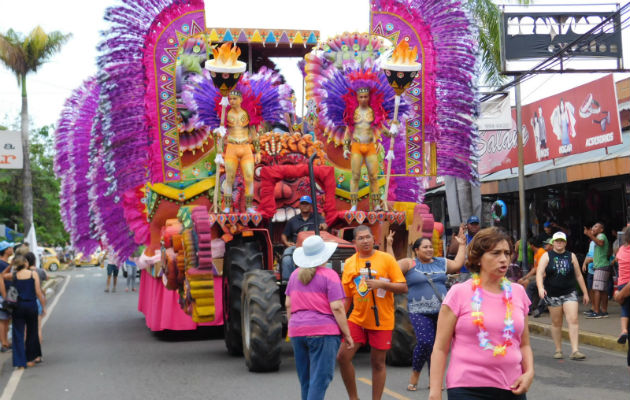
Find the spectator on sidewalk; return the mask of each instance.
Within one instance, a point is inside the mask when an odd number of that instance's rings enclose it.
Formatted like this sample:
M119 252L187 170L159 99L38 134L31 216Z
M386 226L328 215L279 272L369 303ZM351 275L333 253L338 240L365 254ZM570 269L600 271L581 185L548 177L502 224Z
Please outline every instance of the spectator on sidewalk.
M622 291L627 286L630 281L630 228L626 227L623 233L622 240L622 244L616 253L615 260L618 264L618 291ZM630 314L630 297L626 297L624 301L621 304L621 333L618 339L618 343L623 344L628 340L628 325Z
M594 296L593 291L592 286L593 288L594 271L593 264L593 259L595 247L595 242L591 240L589 244L589 248L582 265L582 272L586 274L586 283L588 291L589 297L593 302ZM595 313L591 304L591 308L583 313L587 316Z
M39 276L40 284L43 285L43 282L47 280L47 275L44 269L36 267L36 258L34 253L30 252L24 256L27 260L29 270L36 272ZM39 300L40 299L36 299L38 310L38 324L39 340L41 345L42 339L42 317L43 319L42 313L43 309ZM42 290L42 292L45 298L45 294ZM40 359L36 361L41 361L41 357Z
M529 245L534 251L534 263L527 275L517 282L526 288L526 292L529 298L532 303L530 307L530 313L532 313L534 318L538 318L546 308L543 299L539 298L536 281L536 273L539 262L541 258L547 251L551 250L551 244L550 240L546 240L543 244L538 243L536 239L532 238L531 237Z
M614 296L614 300L623 306L623 305L630 297L630 285L626 284L622 289L617 291ZM629 370L630 372L630 341L628 341L627 364ZM625 327L627 332L630 328L630 324Z
M481 229L479 216L472 215L474 216L469 217L465 226L465 230L466 246L470 243L474 237ZM457 232L455 232L447 250L447 255L453 258L456 257L459 250L459 242L457 238L461 232L463 228L463 225L459 227ZM459 281L463 281L467 280L470 274L466 267L464 265L460 271L460 276Z
M37 312L37 306L36 299L39 299L42 305L42 315L46 315L46 302L40 287L39 276L36 272L28 270L28 262L25 257L16 255L12 263L15 272L8 272L3 275L4 279L10 279L17 290L19 294L17 305L12 314L13 318L12 330L13 340L13 366L19 368L33 367L37 362L41 361L41 348L38 331Z
M340 334L344 339L344 347L350 350L354 345L348 325L343 301L345 297L340 279L336 272L326 267L326 263L337 247L337 243L324 242L320 236L314 235L304 240L303 245L293 253L294 262L299 268L291 274L287 285L285 305L287 310L288 332L295 355L297 372L301 387L301 400L316 400L325 398L325 393L334 375L336 356L340 346Z
M579 332L578 321L578 300L575 287L577 282L583 293L583 304L588 304L589 298L576 255L566 250L566 235L562 232L556 232L552 238L553 249L541 256L537 270L536 279L540 299L544 299L549 309L552 323L551 333L555 346L554 359L562 359L562 318L564 313L569 329L569 335L572 351L569 359L576 360L582 360L587 357L578 350L578 336Z
M442 386L449 350L451 355L446 378L449 399L524 399L534 377L534 363L527 325L527 311L530 303L523 286L511 283L505 278L511 253L507 235L495 227L482 229L469 245L467 252L467 265L473 276L469 281L452 286L444 299L439 313L435 343L431 359L429 400L438 400L442 398Z
M117 276L118 278L119 268L113 254L108 251L105 260L107 271L107 277L105 293L110 293L110 284L113 275L113 281L112 292L116 292Z
M9 324L11 316L6 311L0 310L0 352L4 353L11 350L12 346L8 339L8 334ZM9 259L14 255L14 251L13 246L16 244L4 241L3 241L0 244L0 274L10 271ZM3 300L5 295L5 289L4 280L0 280L2 281L0 284L2 293L1 293L0 304Z
M135 287L135 283L137 271L136 257L132 257L125 261L125 267L127 274L126 282L127 286L125 290L127 293L131 289L132 293L136 291Z
M604 231L604 224L600 222L596 222L591 229L584 227L584 234L590 238L595 243L595 247L593 257L594 270L593 285L593 313L589 313L585 318L595 319L608 317L607 307L608 305L608 283L610 275L609 243Z

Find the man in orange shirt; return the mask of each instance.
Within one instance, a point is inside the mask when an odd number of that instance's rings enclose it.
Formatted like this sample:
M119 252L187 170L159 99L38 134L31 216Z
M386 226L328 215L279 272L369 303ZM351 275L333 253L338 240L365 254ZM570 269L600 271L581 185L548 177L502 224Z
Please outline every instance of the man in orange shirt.
M346 296L346 312L353 305L353 309L348 319L349 328L354 342L358 344L369 344L371 349L372 383L372 399L380 399L384 389L386 377L385 359L387 351L391 346L392 333L394 326L394 294L407 293L406 281L394 257L386 253L374 249L374 237L368 226L360 225L354 229L354 236L357 253L346 260L343 269L342 282ZM358 399L354 367L352 363L353 357L360 346L355 346L350 349L341 345L337 357L342 377L350 400Z
M535 277L538 264L541 257L552 247L550 239L545 240L541 245L536 238L531 238L529 241L530 246L534 251L534 265L526 275L517 282L526 288L526 292L531 301L530 312L533 311L535 318L539 317L545 308L544 302L541 301L538 297L538 292Z

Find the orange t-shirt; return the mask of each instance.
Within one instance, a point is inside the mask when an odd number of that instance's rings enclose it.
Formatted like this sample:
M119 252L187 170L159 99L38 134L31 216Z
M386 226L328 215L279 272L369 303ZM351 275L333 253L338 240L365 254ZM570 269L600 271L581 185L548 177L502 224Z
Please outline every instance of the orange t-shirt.
M366 261L370 261L372 278L397 283L405 283L406 281L394 257L384 252L375 250L371 257L359 259L358 254L353 255L345 261L342 277L342 282L346 296L352 298L354 306L351 314L348 320L366 329L379 330L394 330L394 296L392 292L379 289L374 291L380 324L377 328L375 322L373 307L374 303L373 297L362 280L367 278L367 270L365 266Z
M534 267L532 268L536 269L538 265L539 261L543 254L544 254L547 252L543 249L545 248L538 248L538 249L534 255Z

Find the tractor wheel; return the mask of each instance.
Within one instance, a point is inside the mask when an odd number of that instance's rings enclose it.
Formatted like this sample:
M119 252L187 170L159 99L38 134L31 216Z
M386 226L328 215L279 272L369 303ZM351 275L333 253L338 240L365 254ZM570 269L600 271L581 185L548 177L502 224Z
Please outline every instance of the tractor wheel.
M413 351L416 344L416 339L414 331L408 315L407 304L407 298L406 294L397 294L395 297L395 324L392 336L391 347L387 354L386 360L388 365L397 366L412 366Z
M49 271L52 272L56 272L59 268L58 264L56 263L51 263L48 268Z
M262 372L277 371L280 365L281 347L283 341L282 330L282 320L279 290L275 277L271 271L255 270L245 274L241 299L242 308L241 313L243 350L248 369L253 372Z
M243 354L241 322L241 294L245 272L263 269L263 255L257 241L243 241L243 237L237 237L231 242L229 247L226 251L224 262L223 287L224 338L229 355L239 356Z

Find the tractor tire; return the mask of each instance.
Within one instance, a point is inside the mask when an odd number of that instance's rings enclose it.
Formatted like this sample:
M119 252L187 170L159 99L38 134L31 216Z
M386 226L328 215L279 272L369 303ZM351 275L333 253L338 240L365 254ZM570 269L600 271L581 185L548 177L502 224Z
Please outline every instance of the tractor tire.
M281 348L283 340L282 331L282 319L279 289L272 271L256 270L246 273L241 296L242 309L241 314L243 351L248 369L252 372L263 372L278 371L281 360Z
M56 272L59 268L58 264L56 263L51 263L48 268L49 271L52 272Z
M412 366L413 351L416 344L416 339L414 331L408 315L407 302L407 294L395 294L395 325L392 335L391 348L387 351L386 361L388 365L395 366Z
M235 237L225 253L224 261L223 288L224 339L229 354L235 356L243 356L241 321L241 294L243 286L244 275L249 271L256 270L263 270L263 254L257 241L244 241L242 237Z

